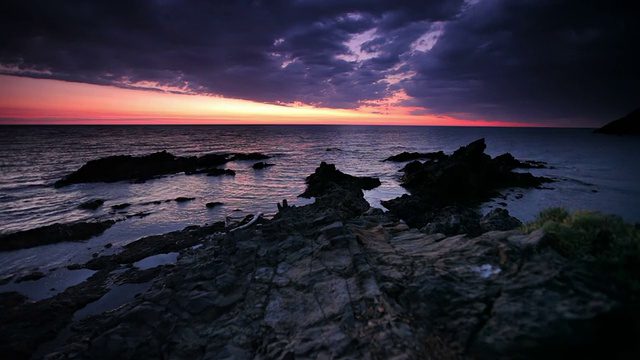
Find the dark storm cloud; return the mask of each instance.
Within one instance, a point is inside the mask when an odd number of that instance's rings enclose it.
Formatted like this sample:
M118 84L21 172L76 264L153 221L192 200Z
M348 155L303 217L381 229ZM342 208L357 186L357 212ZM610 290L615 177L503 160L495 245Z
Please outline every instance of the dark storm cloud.
M411 63L419 74L404 83L407 93L415 98L410 102L429 108L432 113L466 112L479 117L519 121L553 121L569 126L573 120L585 119L591 125L598 126L635 108L640 105L639 38L640 30L635 7L604 1L531 1L485 0L456 20L446 25L444 34L432 51L412 58Z
M378 26L394 31L415 21L448 19L456 15L461 1L442 0L425 2L407 1L315 1L311 0L269 1L184 1L168 0L145 1L4 1L0 29L5 35L0 42L0 62L8 68L19 66L23 75L129 87L142 86L141 81L188 92L213 94L260 101L286 103L296 101L334 107L358 107L358 102L383 98L389 94L385 85L379 82L398 56L375 60L380 64L368 66L340 59L335 56L350 53L345 43L354 35Z
M461 0L418 1L398 0L371 1L359 0L187 1L172 0L118 1L5 1L0 7L0 61L5 73L125 87L162 87L171 91L218 95L274 103L302 102L321 106L351 108L385 98L403 88L412 98L406 104L425 108L416 113L468 113L470 117L509 120L538 121L542 119L611 117L634 107L638 98L638 26L632 17L633 11L602 1L509 1L485 0L473 6ZM444 32L432 50L415 51L415 42L435 25L443 24ZM361 41L359 49L349 48L350 41L364 33L372 37Z

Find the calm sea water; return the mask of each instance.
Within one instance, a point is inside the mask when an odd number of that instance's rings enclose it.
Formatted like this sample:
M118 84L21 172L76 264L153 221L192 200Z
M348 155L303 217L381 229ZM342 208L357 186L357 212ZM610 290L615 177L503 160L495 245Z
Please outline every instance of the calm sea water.
M554 206L595 210L619 215L632 222L640 222L640 165L640 138L596 135L585 129L532 129L508 128L322 126L3 126L0 132L0 232L13 232L61 222L80 220L125 218L126 214L112 214L111 205L130 203L127 214L148 213L144 218L134 217L118 223L102 235L85 243L66 243L10 252L0 253L0 275L35 269L45 270L87 260L95 252L104 253L117 250L120 246L144 236L222 220L227 216L240 216L258 212L275 214L276 203L285 199L294 204L305 204L311 201L295 197L304 191L304 179L323 161L335 164L346 173L379 177L383 186L365 193L367 200L374 206L380 207L379 201L398 197L405 192L398 184L398 170L404 165L381 161L387 157L405 151L444 151L448 153L479 138L486 137L487 151L492 157L509 151L518 159L545 161L551 168L532 171L537 175L549 176L557 181L544 190L516 190L504 192L506 199L498 199L483 206L485 213L502 201L512 214L523 221L529 221L542 209ZM124 182L108 184L80 184L57 189L52 186L54 182L92 159L123 154L143 155L164 149L178 156L226 152L261 152L274 156L268 161L277 165L263 170L252 170L253 161L231 162L224 167L236 170L237 176L213 177L177 174L139 184ZM79 203L96 198L106 199L104 206L95 211L78 210ZM163 202L180 196L195 197L194 201L183 203ZM204 204L213 201L224 202L223 206L208 210ZM110 251L103 247L108 242L115 245Z

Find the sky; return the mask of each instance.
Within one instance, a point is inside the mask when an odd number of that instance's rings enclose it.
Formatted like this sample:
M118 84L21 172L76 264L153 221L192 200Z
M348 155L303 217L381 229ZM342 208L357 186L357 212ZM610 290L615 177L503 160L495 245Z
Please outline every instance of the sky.
M640 107L640 25L633 3L595 0L254 0L250 1L158 0L2 0L0 20L0 123L209 123L213 124L272 123L599 127Z

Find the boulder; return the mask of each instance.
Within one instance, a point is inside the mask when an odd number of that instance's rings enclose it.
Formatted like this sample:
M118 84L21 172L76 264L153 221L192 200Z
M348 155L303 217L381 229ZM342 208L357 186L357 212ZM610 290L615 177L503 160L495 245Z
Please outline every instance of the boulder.
M314 174L309 175L305 180L307 187L304 193L298 196L307 198L312 197L316 197L327 192L331 184L337 185L337 187L366 190L370 190L380 185L380 180L372 177L357 177L343 173L336 169L335 165L322 162L319 167L315 170Z

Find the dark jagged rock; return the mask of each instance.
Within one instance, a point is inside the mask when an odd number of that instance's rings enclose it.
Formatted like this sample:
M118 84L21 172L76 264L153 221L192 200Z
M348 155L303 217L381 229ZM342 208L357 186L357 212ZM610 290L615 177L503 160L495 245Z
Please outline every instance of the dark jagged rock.
M198 157L177 157L165 151L142 156L118 155L89 161L79 169L55 183L56 188L73 184L99 182L114 182L126 180L141 182L159 176L184 172L188 174L196 174L200 173L215 174L221 169L213 169L230 161L239 160L263 160L271 157L260 153L244 154L240 153L228 154L209 154ZM225 174L231 174L233 170L226 170Z
M218 206L223 205L223 203L221 202L210 202L206 203L206 208L214 208Z
M535 359L581 357L632 358L639 353L640 315L636 298L622 296L607 272L591 268L584 260L564 257L551 246L542 230L524 234L519 231L492 231L478 236L426 234L391 218L388 213L369 209L356 180L340 175L319 177L343 180L326 181L313 204L297 207L283 202L276 216L253 227L229 229L222 224L206 228L190 227L181 231L145 238L127 245L122 253L99 257L88 262L84 267L101 270L88 280L50 299L31 303L17 293L0 294L0 353L11 358L30 358L39 344L57 338L48 350L39 348L36 358L130 358L143 359L242 358L425 359ZM71 320L74 312L108 292L108 285L134 282L150 282L148 290L116 309L84 319ZM153 254L181 251L176 265L142 271L121 267ZM485 216L467 215L491 227L510 222L507 211L495 211ZM325 165L317 173L335 173Z
M387 158L383 161L402 162L406 162L414 160L423 159L438 160L446 158L446 155L441 151L437 152L430 152L426 153L412 152L404 152Z
M196 158L195 163L196 167L201 168L206 168L219 166L224 164L229 161L230 154L207 154Z
M148 155L137 157L126 155L108 157L96 160L89 161L78 170L72 173L54 184L59 187L77 183L106 182L115 182L123 180L145 180L156 176L181 172L189 167L193 167L194 158L179 158L165 151L162 151Z
M357 177L343 173L336 169L335 165L322 162L315 172L306 178L307 188L304 193L298 196L307 198L312 197L316 197L325 193L331 184L335 184L339 187L346 188L355 188L363 190L370 190L380 185L380 180L372 177Z
M207 176L217 176L228 175L235 176L235 171L230 169L222 169L215 168L211 169L207 169L206 172Z
M176 200L175 201L179 203L191 201L195 200L195 197L178 197L174 199Z
M290 207L286 199L283 199L282 204L278 203L277 206L278 212L280 212L287 211Z
M110 227L115 223L113 220L98 222L79 222L64 224L58 223L38 228L4 235L0 235L0 251L5 251L21 249L67 241L83 241L100 234Z
M403 168L402 186L409 190L411 195L382 202L383 205L412 226L421 227L425 226L428 218L423 215L451 205L473 206L498 195L497 189L516 187L528 188L538 187L542 184L551 180L541 177L536 177L528 173L517 173L512 171L514 165L518 167L525 165L506 154L495 159L484 153L486 146L483 138L458 149L451 155L437 161L429 161L422 163L415 161L408 164Z
M520 161L514 158L512 154L508 153L505 153L494 158L492 162L502 170L512 170L518 168L526 169L537 168L545 168L546 166L545 162L527 160L529 161Z
M104 204L104 200L102 199L95 199L84 202L78 206L78 208L86 210L95 210L97 209Z
M602 127L593 131L596 133L618 135L640 135L640 107L634 111L619 119L613 121Z
M252 166L253 169L262 169L276 165L274 164L262 162L257 162L259 163L254 163Z
M529 359L597 356L629 359L638 349L637 307L621 302L603 274L591 271L584 263L562 257L543 243L544 234L494 231L477 237L428 235L392 221L383 213L373 211L342 220L325 216L324 209L311 205L289 209L258 228L206 235L203 247L183 251L176 265L151 273L132 272L129 279L155 279L148 291L115 310L72 323L67 333L59 337L55 347L41 356L89 358L228 358L407 358L486 359L503 358ZM49 324L34 318L38 331L25 333L8 313L30 318L24 300L14 294L5 296L12 307L0 314L4 351L22 350L30 356L26 345L44 341L43 329L51 329L48 338L54 338L70 317L48 315ZM99 295L108 277L83 283L85 292L90 282ZM338 189L335 183L325 197ZM80 303L72 300L72 310ZM27 308L37 314L42 310Z

